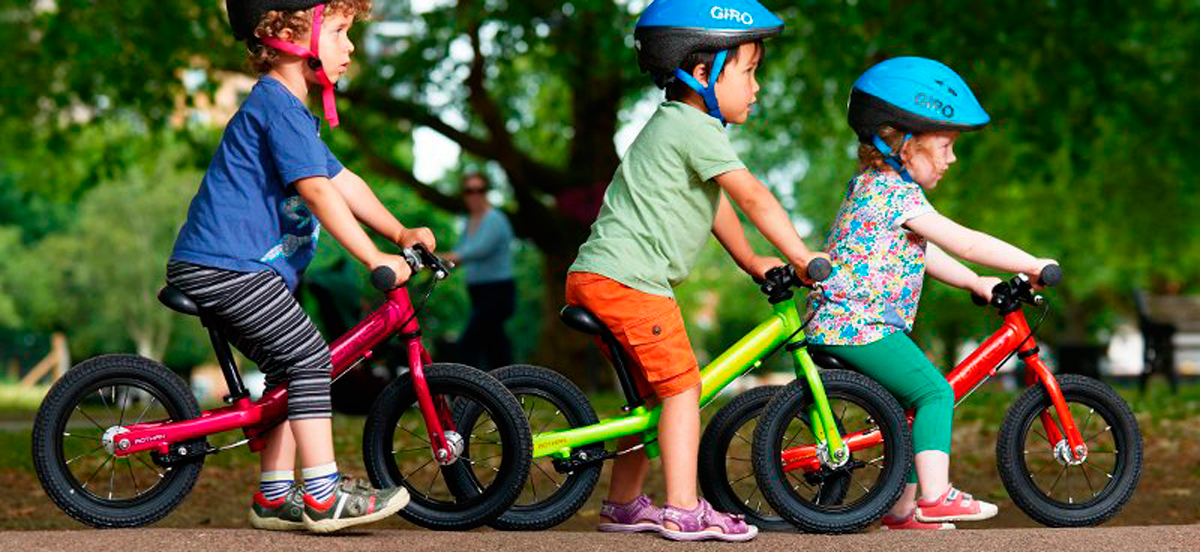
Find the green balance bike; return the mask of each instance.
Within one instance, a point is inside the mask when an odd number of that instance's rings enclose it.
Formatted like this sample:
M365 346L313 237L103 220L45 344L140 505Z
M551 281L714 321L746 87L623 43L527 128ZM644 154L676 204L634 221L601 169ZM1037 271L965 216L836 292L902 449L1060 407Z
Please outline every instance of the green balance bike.
M820 467L810 471L791 511L802 513L789 521L803 531L828 533L855 532L878 520L899 497L912 461L911 440L903 409L883 387L863 375L841 370L819 370L807 353L805 337L793 290L804 285L791 266L773 268L759 284L774 313L702 370L701 408L708 405L731 382L762 364L763 360L781 348L791 355L806 392L798 397L803 425L788 439L818 446ZM586 395L568 379L550 369L520 364L492 372L522 403L534 435L533 466L521 496L509 510L488 525L503 530L537 530L556 526L577 513L595 488L604 461L642 449L651 458L658 456L657 427L661 408L648 406L637 392L630 372L631 360L605 326L583 307L567 306L560 316L569 327L598 337L606 347L627 402L621 415L600 422ZM698 470L703 494L717 509L746 515L747 521L765 529L795 529L775 514L759 494L750 462L754 420L778 387L752 389L730 402L712 420L702 438ZM465 403L454 410L456 424L467 439L488 439L487 435L471 430L479 409ZM486 479L488 475L461 468L448 476L464 498L474 493L475 478ZM880 433L877 448L851 452L841 435ZM626 450L612 450L605 443L640 433L643 443ZM828 278L831 266L822 258L807 267L812 281Z

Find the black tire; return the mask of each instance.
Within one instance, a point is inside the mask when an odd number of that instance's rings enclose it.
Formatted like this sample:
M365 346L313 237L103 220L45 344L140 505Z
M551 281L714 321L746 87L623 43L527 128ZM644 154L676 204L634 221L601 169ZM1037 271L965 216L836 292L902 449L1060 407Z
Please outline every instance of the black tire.
M181 503L193 487L203 464L203 457L184 465L165 469L155 464L149 451L118 458L102 445L101 438L107 429L152 421L180 421L198 417L201 412L188 386L175 374L159 363L135 355L106 355L87 360L68 371L51 389L40 406L33 425L32 440L33 461L43 489L59 508L76 520L96 528L124 528L144 526L163 518ZM96 477L101 477L96 486L89 489Z
M463 437L470 445L454 463L441 467L433 460L410 372L403 374L388 385L376 400L364 427L363 446L364 462L370 479L377 488L404 486L410 494L410 503L398 515L422 527L441 530L466 530L486 524L506 510L519 495L529 470L531 449L529 428L518 401L496 379L477 369L457 364L432 364L423 368L427 383L435 401L444 400L450 405L475 402L488 419L484 423L497 440ZM459 496L445 483L468 463L487 465L490 478L470 496Z
M806 532L843 533L861 530L881 518L899 498L912 464L912 443L904 412L894 398L879 384L860 374L839 370L821 371L823 386L833 412L846 435L874 428L882 433L883 443L871 449L856 451L842 468L807 475L800 471L785 471L782 459L783 448L805 443L796 441L802 436L812 438L806 415L813 399L805 380L795 380L775 394L762 413L754 436L753 463L757 482L771 507L783 518ZM848 493L842 491L840 500L824 502L828 494L823 488L830 485L847 485Z
M1057 376L1057 381L1089 450L1084 462L1074 466L1060 462L1054 457L1054 447L1048 446L1039 414L1047 409L1058 423L1050 398L1041 385L1028 388L1010 407L999 432L996 454L1000 476L1012 500L1034 520L1051 527L1074 527L1091 526L1104 522L1121 510L1136 489L1141 473L1143 457L1141 434L1132 411L1122 398L1108 386L1092 378L1070 374Z
M556 472L550 457L541 457L534 460L520 497L508 510L488 525L496 529L525 531L546 529L557 525L570 518L582 507L593 491L600 475L601 466L597 464L576 470L568 475ZM586 426L598 423L598 418L586 396L576 385L560 374L546 368L528 365L514 365L490 372L514 394L520 403L534 435L542 432ZM475 425L479 410L468 405L456 405L454 418L459 427L464 429ZM597 454L604 450L602 442L578 450L593 451ZM462 474L470 481L474 479L474 474L467 472ZM553 493L545 493L553 487Z

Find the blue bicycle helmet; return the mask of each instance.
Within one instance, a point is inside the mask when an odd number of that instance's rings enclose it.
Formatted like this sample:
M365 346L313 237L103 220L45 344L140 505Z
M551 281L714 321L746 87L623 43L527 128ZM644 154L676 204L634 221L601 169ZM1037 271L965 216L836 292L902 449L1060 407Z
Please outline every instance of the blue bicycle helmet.
M889 126L906 133L905 141L911 138L911 134L938 131L975 131L989 123L990 118L963 79L949 67L934 60L918 57L897 57L876 64L861 75L853 85L849 101L847 117L849 125L856 133L861 143L873 145L886 156L885 160L907 180L911 180L896 153L877 134L880 127Z
M860 76L853 85L848 108L848 121L863 143L870 143L879 128L885 125L911 133L917 133L944 130L969 131L977 130L988 124L990 118L963 79L946 65L930 59L915 57L897 57L878 63Z
M687 55L698 52L713 52L717 54L710 71L710 75L720 75L728 51L743 44L764 39L781 33L784 27L783 21L755 0L656 0L639 16L634 35L640 70L651 74L656 84L662 89L676 80L684 82L703 97L710 115L724 122L715 95L715 77L706 88L680 67Z

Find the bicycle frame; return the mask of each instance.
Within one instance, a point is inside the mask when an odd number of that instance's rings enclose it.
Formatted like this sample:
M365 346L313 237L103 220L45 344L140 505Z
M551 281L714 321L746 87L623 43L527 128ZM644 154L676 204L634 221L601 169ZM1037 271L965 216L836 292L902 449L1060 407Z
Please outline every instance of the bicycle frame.
M1005 315L1002 326L956 367L947 377L955 393L956 403L961 402L983 383L995 374L1002 363L1015 348L1026 367L1025 380L1027 385L1041 383L1051 398L1055 412L1061 422L1061 430L1047 410L1041 414L1042 423L1052 447L1065 438L1076 459L1086 457L1087 449L1071 415L1056 379L1039 356L1039 349L1022 311L1018 309ZM815 471L820 469L816 447L809 445L783 450L784 471L796 470ZM880 445L883 437L876 432L860 433L845 437L851 452ZM910 423L913 415L911 409L908 414Z
M413 382L435 456L440 459L449 457L451 450L442 431L453 429L447 407L436 408L427 386L423 369L431 360L420 339L420 330L407 289L402 287L387 293L387 301L352 329L331 345L333 369L331 375L334 379L372 355L374 347L395 333L405 342ZM173 422L149 422L126 426L118 439L115 454L119 457L150 450L167 455L172 445L213 434L243 428L252 450L258 452L265 447L264 437L268 431L287 419L287 391L284 385L268 391L257 402L243 396L229 406L203 412L199 418ZM223 366L228 382L237 377L236 366Z
M730 383L747 372L759 366L764 358L786 343L795 361L797 377L805 377L812 389L816 402L812 414L818 439L828 441L829 450L843 450L843 445L821 383L819 371L804 347L805 339L795 300L786 300L773 305L774 314L767 320L760 324L700 371L702 385L700 407L706 406ZM561 459L567 459L575 448L642 432L649 456L655 456L657 451L652 445L656 439L656 429L662 406L650 408L643 405L620 417L607 419L592 425L537 434L533 438L533 458L548 456Z

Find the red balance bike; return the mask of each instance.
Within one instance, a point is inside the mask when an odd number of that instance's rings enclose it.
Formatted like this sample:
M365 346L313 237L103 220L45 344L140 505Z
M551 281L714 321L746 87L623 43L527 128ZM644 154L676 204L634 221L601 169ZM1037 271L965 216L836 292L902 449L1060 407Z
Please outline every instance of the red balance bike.
M996 449L998 471L1011 499L1037 522L1054 527L1091 526L1109 519L1121 509L1135 490L1140 476L1143 457L1141 436L1135 417L1126 402L1115 391L1098 380L1076 375L1055 376L1040 358L1038 345L1022 311L1023 305L1046 306L1047 300L1035 293L1027 276L1019 275L996 286L990 303L1004 320L1002 326L947 376L959 403L989 378L1014 353L1025 365L1025 383L1030 387L1011 405L1000 427ZM794 382L775 394L764 407L754 435L753 462L758 487L776 513L788 521L797 516L814 486L844 487L835 468L822 467L817 447L797 441L795 436L803 436L806 412L798 407L806 390L803 381ZM870 465L874 460L855 453L877 447L882 439L880 432L868 431L846 437L847 463ZM853 369L831 356L809 352L817 364L830 369ZM1063 275L1057 264L1044 268L1039 285L1056 285ZM836 499L828 493L816 493L825 500ZM981 298L973 297L980 306L989 304Z
M48 393L35 418L32 439L33 460L42 486L54 502L69 516L94 527L139 527L161 519L178 506L194 486L206 456L246 443L255 452L263 450L265 434L287 418L287 390L278 386L252 402L235 363L223 328L178 290L167 285L158 296L172 310L199 317L207 328L229 390L227 406L202 412L189 388L178 375L155 361L135 355L103 355L74 366ZM474 368L451 364L432 364L420 338L421 334L407 288L394 286L395 274L384 267L372 272L372 285L387 293L387 302L331 345L334 380L372 355L372 350L394 334L407 346L408 369L387 386L368 420L364 454L371 481L378 487L406 486L412 499L401 515L418 525L438 529L465 529L485 524L509 508L520 493L528 472L531 444L529 428L519 403L497 380ZM490 467L473 471L485 475L468 496L454 494L434 484L445 470L457 470L468 463ZM471 440L457 433L450 412L459 403L475 404L487 420L474 430L488 434ZM426 301L437 282L448 275L448 268L421 247L403 251L415 274L425 267L434 273ZM246 439L227 447L215 448L205 436L241 429Z

